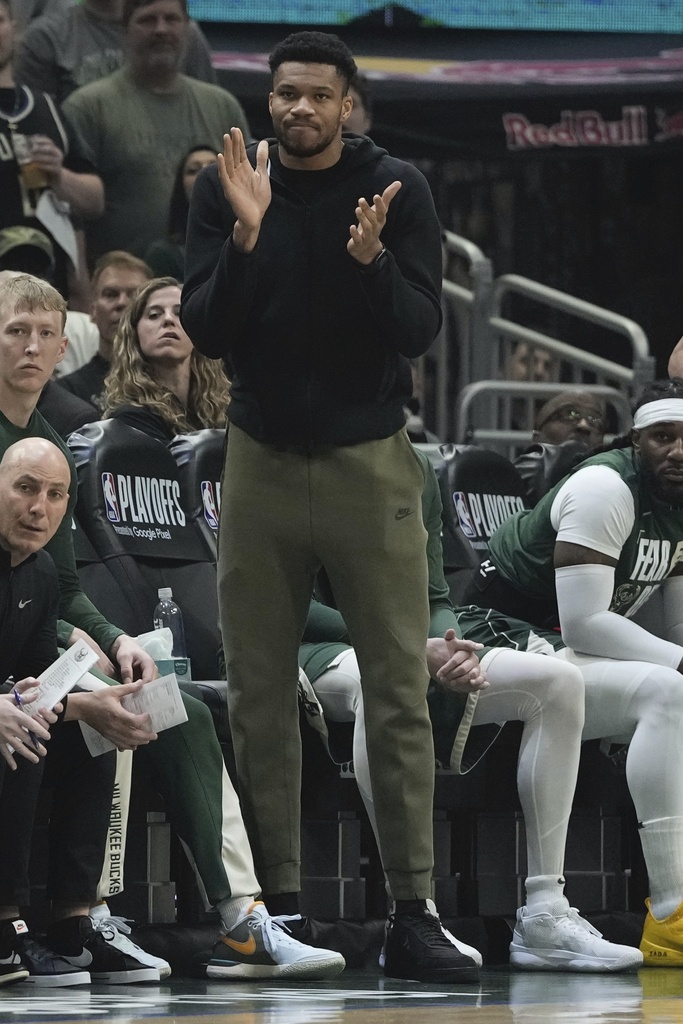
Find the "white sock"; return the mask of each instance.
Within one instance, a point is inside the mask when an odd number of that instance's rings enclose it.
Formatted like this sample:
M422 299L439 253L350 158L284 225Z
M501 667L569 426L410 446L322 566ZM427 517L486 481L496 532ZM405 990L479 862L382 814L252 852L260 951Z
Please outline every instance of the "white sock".
M249 897L233 898L227 898L217 903L216 908L219 912L221 920L226 932L230 932L237 924L240 920L246 916L249 909L258 898L254 896Z
M661 920L671 915L683 903L683 816L661 818L639 823L639 833L648 873L651 903L651 912L656 919Z
M565 877L554 874L533 876L526 879L525 885L527 896L526 904L529 914L533 915L548 911L564 897Z

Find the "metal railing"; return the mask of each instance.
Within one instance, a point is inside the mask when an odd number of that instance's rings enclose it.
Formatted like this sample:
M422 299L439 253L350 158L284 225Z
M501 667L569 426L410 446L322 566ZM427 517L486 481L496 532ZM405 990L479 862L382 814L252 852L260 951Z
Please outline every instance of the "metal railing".
M503 275L494 281L491 262L474 243L450 232L444 232L444 252L449 257L456 255L466 261L467 284L443 278L444 328L425 359L433 361L435 376L435 408L432 427L441 439L462 442L468 438L495 438L506 444L516 438L517 446L530 436L539 397L547 398L565 389L594 390L606 397L612 392L622 393L625 400L655 377L655 363L642 327L627 317L516 274ZM511 296L519 296L538 304L541 309L557 311L579 321L600 327L624 342L621 362L605 358L520 323L504 314L504 307ZM528 352L546 357L549 367L548 381L539 386L531 370L527 381L510 379L513 354L519 345L525 345ZM485 385L471 392L466 389L477 384ZM458 373L450 371L457 358Z
M532 442L533 415L522 429L514 420L509 424L476 426L476 405L484 402L487 406L498 401L506 402L517 416L536 409L539 402L547 400L560 392L590 393L613 409L616 434L624 433L631 427L631 415L628 395L623 391L607 385L559 383L511 382L496 380L484 380L467 385L460 393L457 400L455 430L458 442L478 444L492 448L511 459ZM517 399L524 403L521 407L514 404Z
M445 231L443 237L444 254L447 261L456 256L464 261L466 284L444 277L442 295L444 325L434 344L423 359L425 363L433 363L435 384L434 407L434 429L437 435L445 439L452 435L454 398L458 391L473 379L480 369L472 360L474 354L492 344L489 323L493 277L492 263L474 243L449 231ZM458 370L451 370L456 361Z

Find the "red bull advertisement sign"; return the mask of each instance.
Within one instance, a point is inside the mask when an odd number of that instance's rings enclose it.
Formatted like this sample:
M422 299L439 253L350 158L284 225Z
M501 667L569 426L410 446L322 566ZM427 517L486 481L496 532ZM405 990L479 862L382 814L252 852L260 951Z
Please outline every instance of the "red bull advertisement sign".
M533 149L553 147L567 148L588 147L638 147L647 146L649 142L648 127L648 111L644 105L622 106L621 117L615 120L606 120L598 110L562 110L559 121L553 124L533 123L521 112L503 114L503 124L508 150Z
M683 142L683 102L679 101L669 107L640 104L629 104L619 107L618 116L609 116L603 111L596 109L571 108L561 109L556 117L549 115L547 106L543 113L537 108L505 112L501 116L505 145L508 152L618 148L632 150Z

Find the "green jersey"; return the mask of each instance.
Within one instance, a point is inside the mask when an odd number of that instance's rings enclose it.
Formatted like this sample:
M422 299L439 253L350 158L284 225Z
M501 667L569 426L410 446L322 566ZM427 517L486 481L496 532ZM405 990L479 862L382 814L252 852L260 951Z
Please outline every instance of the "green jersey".
M534 509L515 514L498 528L490 542L490 559L504 579L517 590L536 599L555 601L555 578L553 555L558 532L552 521L552 508L558 493L568 480L592 466L603 466L617 474L631 493L632 507L628 522L615 520L614 534L620 537L621 550L616 553L615 582L610 611L630 617L645 603L664 578L670 575L683 556L683 509L670 508L652 495L646 478L640 469L638 455L631 447L596 455L583 462L566 478L545 495ZM604 550L592 537L605 532L604 527L613 511L610 505L594 501L594 508L583 509L581 538L574 541L586 547Z

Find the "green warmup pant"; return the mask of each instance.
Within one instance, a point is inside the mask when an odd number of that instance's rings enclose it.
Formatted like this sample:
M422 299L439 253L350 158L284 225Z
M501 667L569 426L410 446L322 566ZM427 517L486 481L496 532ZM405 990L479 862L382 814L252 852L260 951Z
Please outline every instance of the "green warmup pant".
M297 702L298 650L306 620L315 572L324 565L361 667L370 773L384 867L395 899L430 898L433 863L432 806L434 775L433 742L426 701L428 678L424 654L429 621L426 537L420 510L424 473L404 430L386 439L339 447L320 447L313 454L264 446L230 425L222 490L218 575L222 630L226 654L229 708L244 817L262 887L267 894L300 890L300 803L301 753Z
M138 748L134 755L135 770L145 772L163 797L169 820L181 840L192 863L207 906L214 907L219 901L229 897L256 896L260 890L254 871L252 856L237 796L226 770L210 711L200 700L183 692L182 697L188 716L187 722L159 733L156 741ZM122 867L125 850L125 822L122 818L122 809L127 813L130 773L117 773L117 785L103 873L98 893L102 899L123 889Z

